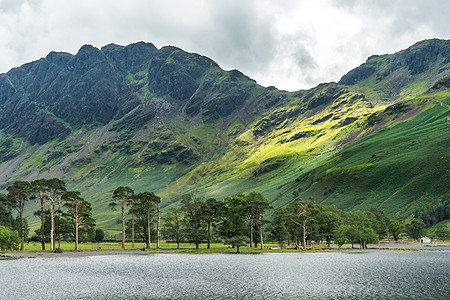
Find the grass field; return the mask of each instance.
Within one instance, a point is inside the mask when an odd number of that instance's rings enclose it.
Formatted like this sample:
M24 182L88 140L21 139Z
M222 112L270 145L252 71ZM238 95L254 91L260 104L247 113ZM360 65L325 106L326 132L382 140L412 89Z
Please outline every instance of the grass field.
M212 243L210 248L208 249L206 244L201 244L199 249L195 249L195 244L191 243L181 243L178 250L176 243L170 243L162 241L158 250L155 243L152 242L151 249L146 249L146 243L136 243L133 249L130 243L126 243L125 250L129 250L131 254L135 254L134 250L150 251L155 251L162 252L167 251L175 253L180 252L185 252L201 254L202 253L235 253L236 249L228 245L224 245L219 243ZM280 248L278 244L274 243L265 243L265 249L255 248L251 248L247 246L240 247L240 253L268 253L291 252L303 252L302 248L296 249L290 245L290 247ZM121 242L105 242L100 244L92 243L79 243L80 251L96 251L108 253L111 251L122 251ZM340 248L333 244L329 247L325 244L314 244L310 247L308 246L306 250L308 252L321 251L348 250L348 247ZM42 251L40 243L26 243L24 253L33 253L37 252L48 253L54 252L49 250ZM65 252L74 252L75 247L74 243L68 242L61 242L61 249ZM407 245L416 244L411 238L400 238L398 245ZM384 239L375 245L381 248L385 245L390 244L395 244L394 239ZM433 243L437 243L450 244L449 240L442 241L437 239L433 239ZM50 245L46 243L46 249L50 249ZM355 248L359 248L359 245L355 245Z

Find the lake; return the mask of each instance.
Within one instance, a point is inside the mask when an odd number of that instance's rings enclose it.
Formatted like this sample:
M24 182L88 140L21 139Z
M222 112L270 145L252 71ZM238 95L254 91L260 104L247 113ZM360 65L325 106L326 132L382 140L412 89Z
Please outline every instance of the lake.
M173 254L121 255L22 259L0 261L0 299L263 299L450 299L450 251L375 251L348 251L325 253L275 253L253 254Z

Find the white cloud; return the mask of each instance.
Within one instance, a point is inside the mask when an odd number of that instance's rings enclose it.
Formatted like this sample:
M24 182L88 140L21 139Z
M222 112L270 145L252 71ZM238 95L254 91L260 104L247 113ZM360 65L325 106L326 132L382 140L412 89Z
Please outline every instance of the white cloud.
M274 85L280 89L294 90L311 87L321 82L336 81L349 70L364 62L367 57L373 54L391 53L405 48L422 39L438 37L448 39L450 35L448 16L450 12L450 2L445 0L434 1L340 0L293 1L289 0L210 1L206 0L187 1L175 0L129 0L125 2L117 0L102 1L86 0L0 0L0 72L6 72L11 68L39 58L54 50L75 53L85 43L100 47L112 42L124 45L141 40L154 43L158 47L173 45L208 56L227 69L239 69L263 85Z

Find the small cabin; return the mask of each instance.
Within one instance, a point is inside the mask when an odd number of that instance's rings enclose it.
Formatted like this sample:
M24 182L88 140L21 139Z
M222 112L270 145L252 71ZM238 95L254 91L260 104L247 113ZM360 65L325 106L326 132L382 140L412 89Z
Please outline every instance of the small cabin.
M431 239L428 237L425 236L419 239L420 243L426 243L424 244L431 243Z

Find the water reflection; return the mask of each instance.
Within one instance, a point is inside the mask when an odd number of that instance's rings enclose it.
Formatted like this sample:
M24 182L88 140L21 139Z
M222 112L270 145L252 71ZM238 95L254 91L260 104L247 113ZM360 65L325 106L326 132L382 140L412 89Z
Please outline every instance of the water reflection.
M406 252L379 251L373 252L301 253L246 255L218 254L169 254L100 256L69 258L49 258L23 259L12 261L0 261L0 280L1 288L0 299L297 299L301 298L312 299L450 299L449 281L450 275L450 252L444 251Z

